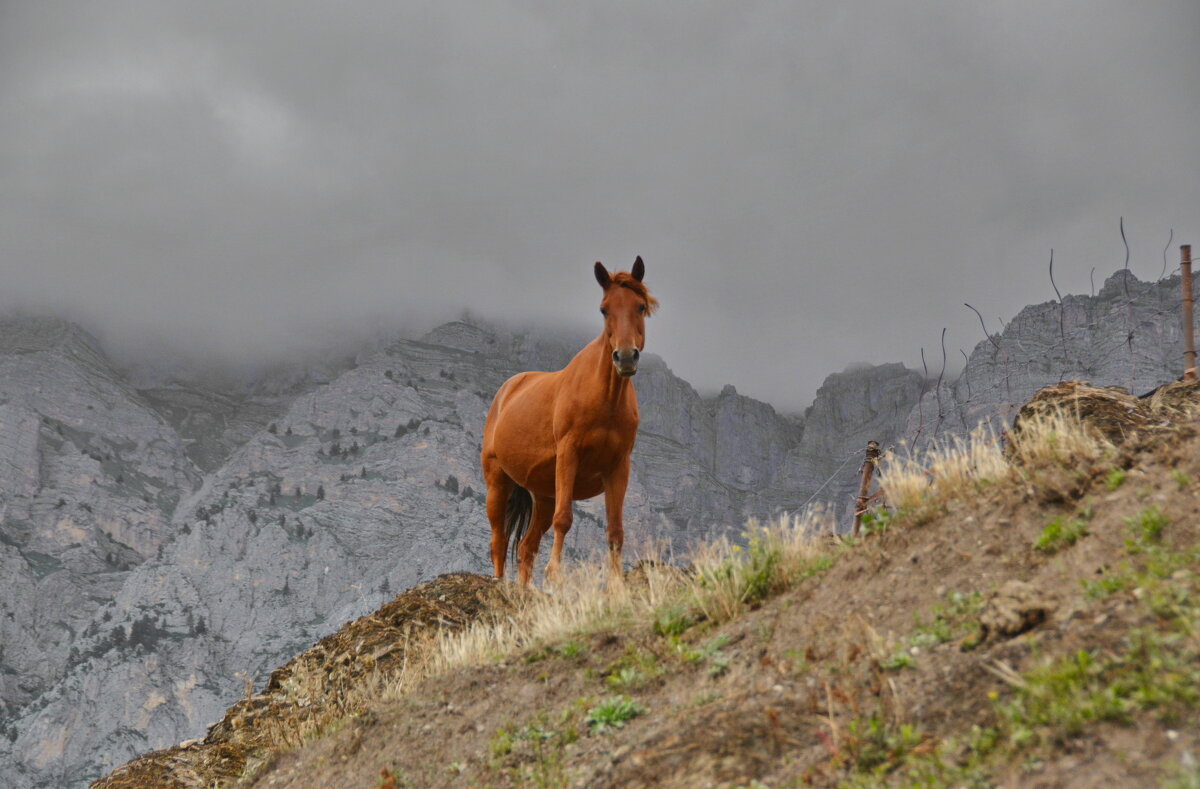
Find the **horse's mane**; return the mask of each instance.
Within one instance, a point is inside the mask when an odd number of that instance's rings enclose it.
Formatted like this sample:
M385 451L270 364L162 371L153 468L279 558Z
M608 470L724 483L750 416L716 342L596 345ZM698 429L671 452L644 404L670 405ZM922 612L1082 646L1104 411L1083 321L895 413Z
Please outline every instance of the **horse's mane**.
M659 304L658 300L651 296L646 285L642 282L636 279L628 272L621 272L614 273L611 277L613 284L633 290L640 297L644 299L647 305L646 314L648 316L653 314Z

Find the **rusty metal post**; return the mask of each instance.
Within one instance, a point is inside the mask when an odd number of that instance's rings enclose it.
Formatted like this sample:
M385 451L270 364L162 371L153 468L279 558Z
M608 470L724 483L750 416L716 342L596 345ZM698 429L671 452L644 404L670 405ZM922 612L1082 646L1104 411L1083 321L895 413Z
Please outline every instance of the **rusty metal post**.
M855 514L852 531L852 536L856 538L860 535L862 517L866 511L869 500L868 492L876 463L880 455L879 443L871 439L867 444L864 462L861 469L861 477L859 493L856 499Z
M1185 365L1184 380L1196 380L1197 376L1196 354L1194 340L1192 273L1191 268L1191 245L1181 245L1181 279L1183 294L1183 334L1185 346L1185 353L1184 357Z

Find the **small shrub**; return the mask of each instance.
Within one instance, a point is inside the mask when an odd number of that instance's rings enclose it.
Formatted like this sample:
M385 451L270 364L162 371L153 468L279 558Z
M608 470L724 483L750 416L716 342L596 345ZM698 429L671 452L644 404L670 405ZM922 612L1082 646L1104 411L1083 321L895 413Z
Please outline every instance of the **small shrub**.
M598 733L602 733L609 729L622 728L626 722L646 712L646 708L628 696L623 695L610 697L602 700L588 711L585 720L591 730Z
M1034 549L1042 553L1053 554L1066 547L1074 544L1081 538L1089 533L1085 522L1079 519L1067 519L1063 516L1058 516L1049 522L1033 545Z
M886 508L880 507L875 509L869 510L863 514L861 522L862 534L865 535L886 533L889 527L895 519L895 514Z
M499 728L493 735L489 741L489 751L493 758L499 758L507 755L512 752L514 743L514 738L511 732L504 728Z
M700 621L696 613L680 605L675 605L658 614L655 618L652 630L655 634L661 636L677 636L681 635Z
M1128 476L1128 472L1124 469L1115 467L1109 471L1105 482L1107 490L1114 491L1121 486Z
M1132 533L1133 543L1130 547L1151 543L1155 544L1160 542L1163 530L1167 522L1167 518L1155 504L1135 516L1125 519L1127 526Z
M571 640L559 645L556 650L561 657L566 658L571 658L575 657L581 653L583 648L581 644L577 641Z
M614 690L622 690L633 689L641 686L646 682L646 678L636 667L626 667L615 670L605 678L605 684Z

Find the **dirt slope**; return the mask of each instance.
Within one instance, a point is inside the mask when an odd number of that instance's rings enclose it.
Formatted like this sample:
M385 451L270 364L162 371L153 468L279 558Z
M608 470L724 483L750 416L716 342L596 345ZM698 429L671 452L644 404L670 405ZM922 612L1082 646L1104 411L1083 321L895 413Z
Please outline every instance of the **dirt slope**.
M317 701L282 693L294 668L277 671L266 694L240 703L204 741L141 758L97 786L199 786L216 779L253 787L616 786L745 786L854 785L1141 786L1200 779L1192 758L1200 740L1200 608L1193 607L1200 565L1200 441L1195 420L1178 415L1148 421L1102 462L1027 469L1009 479L977 487L972 496L874 522L875 532L859 543L829 542L825 560L806 578L719 626L684 607L663 610L655 620L609 623L501 660L424 679L398 701L357 703L318 736L299 730L290 750L247 735L234 750L230 733L247 729L247 716L289 713ZM412 590L399 600L459 596L470 600L442 618L452 626L514 604L487 579L458 575ZM367 648L354 653L355 636L339 634L321 659L300 657L290 665L359 665L318 686L324 694L369 679L375 667L352 654L378 654L406 626L399 617ZM439 618L413 616L406 647ZM204 772L196 764L220 764L221 747L228 748L226 769ZM604 717L604 705L625 707L628 720Z

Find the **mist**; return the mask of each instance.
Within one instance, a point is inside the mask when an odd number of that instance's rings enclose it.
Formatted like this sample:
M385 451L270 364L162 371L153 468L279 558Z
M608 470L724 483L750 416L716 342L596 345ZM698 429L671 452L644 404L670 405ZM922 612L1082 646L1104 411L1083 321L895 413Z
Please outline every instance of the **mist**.
M703 391L729 383L786 411L802 411L825 376L850 364L900 361L920 370L922 347L936 375L943 326L951 360L984 339L969 300L996 331L1023 306L1055 298L1046 270L1051 248L1062 293L1086 293L1126 262L1117 222L1123 220L1135 275L1151 280L1177 262L1179 243L1199 243L1200 59L1190 54L1200 29L1197 3L825 4L624 3L569 7L539 2L483 2L461 9L441 4L149 3L7 4L0 11L0 310L62 315L89 327L119 359L188 358L239 369L362 342L391 330L416 334L468 310L492 321L599 331L593 261L624 270L641 254L662 310L648 323L648 349Z

